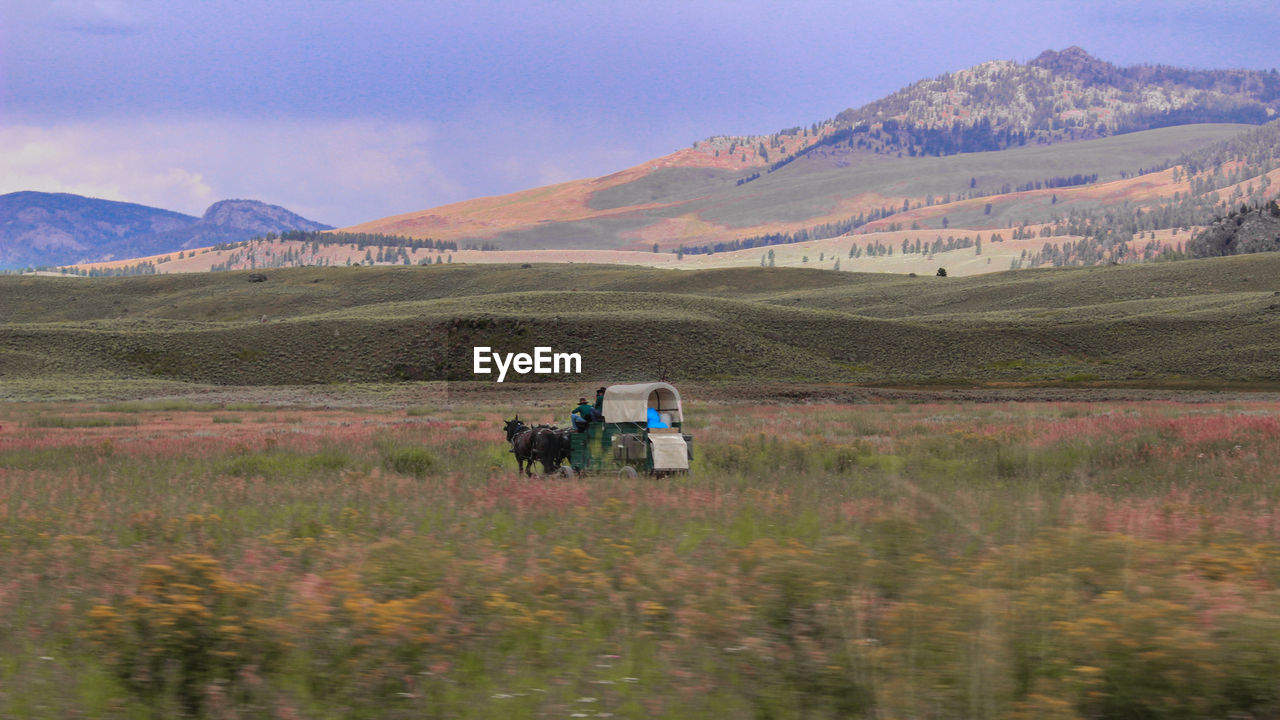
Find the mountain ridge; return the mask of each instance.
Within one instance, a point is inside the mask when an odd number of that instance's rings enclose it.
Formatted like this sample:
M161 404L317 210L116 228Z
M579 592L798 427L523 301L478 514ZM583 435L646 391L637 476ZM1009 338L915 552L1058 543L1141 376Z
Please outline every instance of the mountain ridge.
M47 193L35 191L20 191L0 196L0 269L47 266L111 260L185 250L220 243L239 242L264 233L292 230L327 230L333 227L306 219L282 207L254 200L225 200L214 203L199 217L139 204L88 197L67 193Z

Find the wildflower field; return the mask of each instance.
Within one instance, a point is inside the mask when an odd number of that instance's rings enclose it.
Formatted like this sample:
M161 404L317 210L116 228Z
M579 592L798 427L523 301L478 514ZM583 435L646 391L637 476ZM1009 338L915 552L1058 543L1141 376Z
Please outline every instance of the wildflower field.
M503 440L500 420L515 410L479 402L433 407L327 410L281 406L158 402L0 405L0 715L5 717L554 718L1275 717L1280 705L1280 403L1268 398L1230 403L1058 402L688 405L687 428L697 439L693 474L663 479L519 477Z

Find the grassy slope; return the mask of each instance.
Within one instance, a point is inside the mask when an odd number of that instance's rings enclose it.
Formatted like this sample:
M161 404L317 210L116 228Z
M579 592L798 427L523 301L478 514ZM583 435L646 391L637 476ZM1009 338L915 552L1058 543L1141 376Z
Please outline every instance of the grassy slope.
M1096 173L1104 181L1238 134L1251 126L1228 124L1205 124L1158 129L1091 141L942 157L898 158L824 149L742 186L735 181L748 172L685 167L663 158L609 177L554 186L555 201L533 190L363 223L354 230L456 239L484 239L504 248L522 250L562 247L647 248L653 241L670 248L685 242L706 243L765 232L789 231L844 218L885 205L900 207L903 200L968 192L971 178L982 188L994 189L1059 176ZM1005 204L1017 207L1018 220L1038 217L1038 207L1027 207L1020 193L982 199L997 206L992 215L974 217L973 228L1006 226Z
M1165 264L1033 271L964 278L903 277L782 269L743 268L682 273L604 266L474 267L274 270L268 283L247 283L242 273L93 280L0 277L0 304L10 311L0 330L0 372L14 392L29 382L70 378L179 380L219 384L285 384L414 379L471 379L471 348L482 344L513 353L541 345L583 354L585 376L607 380L643 379L665 374L678 380L834 381L871 383L1116 381L1137 384L1280 380L1274 359L1280 332L1280 256L1250 256Z
M1013 186L1057 176L1098 173L1100 181L1113 180L1140 167L1238 134L1252 126L1216 124L1174 127L1083 142L1036 147L1026 147L1000 152L969 153L942 157L887 158L854 154L820 155L799 161L714 199L695 204L704 219L732 227L744 227L780 222L790 222L828 214L838 209L842 199L871 194L901 199L966 192L972 178L979 188L998 188L1007 183ZM1002 198L986 198L984 202L1000 203Z

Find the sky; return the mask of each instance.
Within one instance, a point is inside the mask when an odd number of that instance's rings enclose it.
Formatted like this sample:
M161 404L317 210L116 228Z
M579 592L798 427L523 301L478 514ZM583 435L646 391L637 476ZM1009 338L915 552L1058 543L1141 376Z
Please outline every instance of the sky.
M343 226L468 199L618 171L715 135L760 134L824 120L921 80L997 58L1025 62L1044 51L1077 45L1114 64L1168 64L1195 68L1280 67L1280 13L1273 0L1226 2L1135 1L787 2L733 1L398 2L370 0L0 0L0 194L22 190L72 193L155 206L197 215L218 199L250 198L281 205L317 221Z

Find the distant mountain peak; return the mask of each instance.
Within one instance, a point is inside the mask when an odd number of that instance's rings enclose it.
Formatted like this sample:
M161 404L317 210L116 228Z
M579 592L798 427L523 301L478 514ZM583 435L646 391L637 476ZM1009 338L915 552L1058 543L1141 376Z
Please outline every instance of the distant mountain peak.
M1061 51L1046 50L1028 64L1043 68L1055 73L1075 77L1088 86L1105 83L1114 84L1119 73L1116 66L1093 56L1079 46L1074 45Z
M268 204L257 200L239 199L230 199L217 202L210 206L202 217L202 222L224 228L262 232L278 232L290 230L318 231L332 229L332 227L306 219L280 206Z
M1118 66L1095 57L1076 45L1060 51L1046 50L1029 63L987 62L918 82L880 100L839 113L831 124L832 129L798 155L840 144L850 152L868 152L886 155L936 155L997 150L1028 144L1050 144L1092 139L1167 126L1209 123L1264 124L1280 113L1280 82L1275 75L1255 70L1192 70L1160 65Z
M1059 51L1047 49L1040 54L1036 59L1032 61L1032 64L1042 61L1050 61L1058 59L1062 60L1077 61L1096 63L1106 63L1092 55L1078 45L1073 45L1063 50Z

